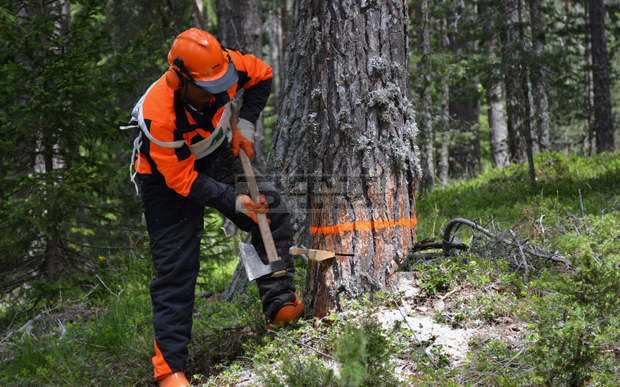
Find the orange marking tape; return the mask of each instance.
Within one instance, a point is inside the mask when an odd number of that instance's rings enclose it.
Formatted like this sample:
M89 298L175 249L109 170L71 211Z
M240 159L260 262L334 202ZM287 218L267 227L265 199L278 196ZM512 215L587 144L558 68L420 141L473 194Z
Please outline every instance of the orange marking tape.
M356 230L361 231L363 230L380 229L399 226L406 227L414 227L417 223L417 218L404 218L396 220L373 221L347 222L330 226L324 226L320 227L310 226L310 234L331 234L347 232Z

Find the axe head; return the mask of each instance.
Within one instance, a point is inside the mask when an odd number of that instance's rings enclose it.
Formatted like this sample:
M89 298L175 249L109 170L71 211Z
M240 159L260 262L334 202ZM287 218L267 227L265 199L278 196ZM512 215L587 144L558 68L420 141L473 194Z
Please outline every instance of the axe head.
M252 244L244 243L239 243L238 247L240 256L244 266L249 281L252 281L258 278L266 276L271 276L278 277L285 274L287 266L281 259L271 262L267 264L263 263Z

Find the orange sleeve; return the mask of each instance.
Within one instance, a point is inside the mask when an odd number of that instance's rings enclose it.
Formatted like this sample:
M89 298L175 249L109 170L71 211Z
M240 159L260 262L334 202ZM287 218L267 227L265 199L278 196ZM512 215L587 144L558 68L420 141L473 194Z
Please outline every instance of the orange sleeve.
M238 85L245 90L242 104L238 116L255 124L261 112L266 105L270 94L273 75L272 68L264 62L253 55L249 54L242 54L240 51L228 50L230 54L239 75Z
M239 84L242 88L247 89L262 81L268 80L273 78L272 67L267 64L252 54L243 54L238 51L227 49L227 51L230 55L238 72L246 73L249 80L243 84Z
M186 144L179 148L164 148L150 141L150 155L155 164L158 171L164 177L166 185L181 195L202 204L216 209L229 218L235 215L235 208L236 194L232 186L218 181L205 174L197 172L194 168L195 157L191 152ZM154 121L150 123L151 135L159 141L175 141L173 129Z

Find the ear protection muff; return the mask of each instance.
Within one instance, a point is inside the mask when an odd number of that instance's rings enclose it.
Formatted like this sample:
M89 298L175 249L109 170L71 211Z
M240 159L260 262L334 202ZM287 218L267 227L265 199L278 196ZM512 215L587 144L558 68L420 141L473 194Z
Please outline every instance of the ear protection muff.
M185 66L181 57L177 57L169 67L165 74L165 78L167 83L170 88L176 91L183 87L184 82L188 80L193 82L193 78L190 72Z
M181 79L175 72L172 66L170 66L166 72L164 76L167 84L172 90L176 91L180 89L182 87L183 83Z

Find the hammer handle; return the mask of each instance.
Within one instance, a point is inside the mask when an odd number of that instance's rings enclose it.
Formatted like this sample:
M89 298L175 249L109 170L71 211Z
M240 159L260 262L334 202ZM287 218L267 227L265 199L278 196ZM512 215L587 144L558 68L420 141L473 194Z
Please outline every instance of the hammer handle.
M271 262L279 260L278 256L268 222L265 214L256 213L260 232L269 262ZM249 158L243 149L240 149L239 154L251 197L256 203L260 203L260 194L257 185L255 175L250 162ZM272 276L277 276L277 272Z

